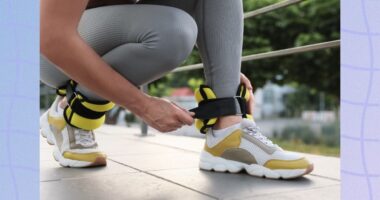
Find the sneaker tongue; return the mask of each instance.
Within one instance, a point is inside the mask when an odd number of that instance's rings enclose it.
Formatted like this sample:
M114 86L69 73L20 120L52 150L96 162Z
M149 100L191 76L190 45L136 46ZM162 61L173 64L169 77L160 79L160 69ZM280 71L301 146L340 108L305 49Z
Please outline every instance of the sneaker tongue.
M256 124L253 120L247 119L244 118L242 122L241 123L241 128L254 127L256 127Z

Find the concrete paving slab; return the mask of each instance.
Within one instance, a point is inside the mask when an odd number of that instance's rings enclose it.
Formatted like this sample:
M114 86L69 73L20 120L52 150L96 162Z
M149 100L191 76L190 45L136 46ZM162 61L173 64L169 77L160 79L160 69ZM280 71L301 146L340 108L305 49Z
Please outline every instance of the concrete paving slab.
M122 134L124 137L134 141L135 142L140 142L153 144L157 144L161 146L169 147L195 153L200 153L203 147L204 143L204 139L200 138L189 137L179 136L175 136L168 134L157 133L153 133L155 136L149 136L144 138L138 137L135 135ZM320 156L316 155L308 154L304 154L308 159L315 163L315 167L312 173L314 175L320 176L333 179L340 180L340 159L335 157ZM110 132L114 131L121 132L120 127L115 128L115 127L110 128L104 131Z
M142 200L155 199L153 200L179 199L183 200L212 199L212 198L186 188L166 181L143 173L132 173L131 174L104 176L100 176L88 178L79 178L67 179L59 181L41 182L40 192L41 190L41 200L106 200L104 199L120 200L131 199Z
M339 182L314 176L305 176L307 177L293 180L275 180L259 178L247 175L246 173L233 174L227 173L221 173L205 171L197 169L173 169L167 170L155 171L151 173L180 184L211 195L220 198L236 198L243 199L248 196L268 195L268 194L284 192L300 191L315 188L339 185Z
M51 148L47 149L40 149L40 162L45 161L49 161L53 159L53 153L52 155L53 149Z
M340 180L340 159L335 157L321 156L307 154L307 157L315 163L314 172L313 170L312 174L317 175L323 177L339 180Z
M168 169L194 168L198 168L199 155L192 153L183 152L179 153L169 153L157 155L158 154L140 156L142 155L113 156L108 157L113 160L124 164L136 168L146 171L150 171Z
M41 162L40 173L40 181L44 182L49 181L65 179L70 178L82 178L99 176L103 176L119 174L124 174L138 172L138 171L120 164L114 162L108 159L106 167L88 168L65 168L60 166L58 162L54 161L47 161Z
M175 149L155 144L151 144L140 141L135 140L121 137L116 137L104 139L103 137L98 136L97 140L100 148L103 152L107 153L108 156L112 156L135 155L142 155L153 154L155 155L159 154L172 153L177 153L179 152Z
M313 175L309 175L304 178L289 181L255 178L244 173L234 174L220 173L203 171L198 169L199 154L204 144L204 139L170 135L166 134L155 133L147 137L140 137L138 128L131 128L109 126L105 126L96 131L97 140L101 149L109 155L108 167L83 169L62 168L53 160L52 153L53 148L46 143L46 139L41 138L40 162L41 166L41 199L57 200L64 199L166 199L207 199L211 198L236 199L314 199L335 199L339 193L340 184L339 177L339 159L330 157L308 155L315 164L315 170Z
M340 186L328 186L330 187L325 187L314 189L299 191L295 191L280 193L275 193L267 195L249 197L245 197L242 199L251 200L269 200L267 199L274 200L292 200L297 199L304 200L302 199L313 200L340 200L340 192L336 191L340 191ZM231 200L235 199L234 198L231 198ZM238 198L236 199L236 200L240 199Z

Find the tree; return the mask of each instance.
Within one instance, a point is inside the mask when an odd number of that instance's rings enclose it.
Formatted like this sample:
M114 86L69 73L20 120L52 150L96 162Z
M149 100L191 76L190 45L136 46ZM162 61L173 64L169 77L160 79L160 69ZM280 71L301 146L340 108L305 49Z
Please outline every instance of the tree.
M320 1L316 0L308 0L296 5L291 6L249 19L245 19L245 28L243 54L245 55L265 52L316 43L339 39L340 22L339 18L340 14L339 0ZM261 87L269 80L275 83L284 84L297 83L297 85L303 85L313 90L324 93L338 105L340 77L339 58L340 50L336 48L276 58L272 58L246 62L242 63L242 72L246 74L253 82L256 87ZM169 75L158 81L174 87L187 85L189 78L203 78L203 74L202 70L193 70ZM244 0L244 8L245 12L250 11L281 1L282 0ZM185 62L184 65L199 63L202 62L196 48Z

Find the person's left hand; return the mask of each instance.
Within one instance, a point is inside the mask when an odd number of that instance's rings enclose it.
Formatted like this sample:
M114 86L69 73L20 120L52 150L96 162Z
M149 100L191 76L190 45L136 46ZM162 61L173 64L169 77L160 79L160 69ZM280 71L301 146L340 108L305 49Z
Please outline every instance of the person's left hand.
M245 85L245 86L248 90L250 93L250 97L247 103L248 103L248 110L249 114L253 115L255 102L254 99L253 91L253 87L249 79L242 73L241 72L240 78L240 82Z

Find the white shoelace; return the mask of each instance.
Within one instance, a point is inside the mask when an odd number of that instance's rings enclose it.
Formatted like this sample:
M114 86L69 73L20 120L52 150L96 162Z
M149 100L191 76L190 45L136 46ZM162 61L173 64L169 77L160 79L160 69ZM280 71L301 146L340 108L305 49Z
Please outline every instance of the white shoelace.
M75 133L75 137L76 143L81 145L85 147L89 147L95 144L95 138L93 136L93 132L91 131L87 131L79 129L76 129L74 135Z
M259 127L255 125L250 125L252 126L245 127L243 130L250 135L256 138L262 142L266 145L271 146L278 146L275 144L269 139L266 136L262 135L261 131Z

